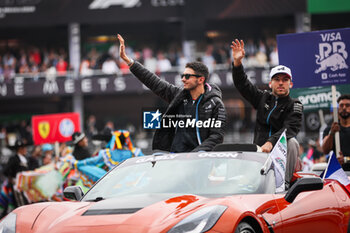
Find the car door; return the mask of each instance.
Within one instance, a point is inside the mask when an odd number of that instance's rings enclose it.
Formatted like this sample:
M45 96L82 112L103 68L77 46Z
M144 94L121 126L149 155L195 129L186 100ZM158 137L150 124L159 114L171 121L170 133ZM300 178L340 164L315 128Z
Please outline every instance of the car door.
M333 233L342 232L342 228L340 224L342 221L343 215L339 209L338 203L335 194L335 190L332 184L330 183L324 185L323 190L304 192L300 193L292 203L289 203L282 198L278 202L282 219L282 223L283 233L328 233L332 232Z
M342 231L343 232L348 232L350 217L350 202L349 193L344 189L342 185L335 181L331 181L331 185L335 188L334 189L335 196L338 202L339 208L339 210L342 214L342 222L339 222L340 227L341 225Z

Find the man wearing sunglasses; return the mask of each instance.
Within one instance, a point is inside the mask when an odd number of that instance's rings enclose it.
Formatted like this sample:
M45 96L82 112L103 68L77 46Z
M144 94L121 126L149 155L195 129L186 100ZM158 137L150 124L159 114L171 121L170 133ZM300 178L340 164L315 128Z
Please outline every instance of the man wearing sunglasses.
M138 62L128 58L125 52L125 48L124 39L118 33L118 38L120 42L120 56L129 66L131 72L144 84L157 95L169 104L163 115L162 122L164 122L166 116L176 116L176 122L185 122L186 126L179 124L169 128L161 127L155 131L152 147L153 150L157 150L173 152L206 151L211 151L215 145L223 142L224 130L226 115L221 95L221 90L215 85L210 85L206 83L209 73L208 69L203 63L197 62L187 63L184 72L181 76L183 84L183 88L177 87L161 79L153 73L148 70ZM210 123L210 126L201 125L200 122L205 122ZM192 122L193 124L186 124Z
M285 178L287 187L292 177L297 165L299 152L299 145L295 137L300 131L302 119L303 107L300 101L292 99L289 95L290 89L293 86L291 70L287 67L282 65L277 66L271 69L269 86L271 91L264 91L259 89L249 81L242 65L242 60L245 55L244 42L236 39L231 46L234 63L233 64L232 73L235 86L244 98L257 110L257 114L254 135L254 143L261 146L263 152L270 153L278 140L285 129L287 129L286 134L288 142L287 145L287 158Z

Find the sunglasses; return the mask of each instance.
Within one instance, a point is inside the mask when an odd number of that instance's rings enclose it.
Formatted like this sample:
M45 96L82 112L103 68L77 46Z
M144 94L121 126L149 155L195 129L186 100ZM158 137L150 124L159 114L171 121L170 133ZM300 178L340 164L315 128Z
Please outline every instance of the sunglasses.
M339 108L346 108L350 107L350 104L341 104L340 103Z
M187 80L192 76L199 78L200 77L204 77L202 75L192 74L182 74L181 77L181 79L184 78Z

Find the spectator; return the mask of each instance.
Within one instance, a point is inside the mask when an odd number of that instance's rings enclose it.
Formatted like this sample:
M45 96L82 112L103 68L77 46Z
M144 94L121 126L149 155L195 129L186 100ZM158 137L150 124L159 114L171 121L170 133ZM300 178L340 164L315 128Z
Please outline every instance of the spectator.
M182 52L179 54L179 56L177 60L177 64L179 67L180 71L182 70L189 61L184 55Z
M56 71L57 71L59 75L63 75L66 74L68 67L68 63L65 61L63 56L60 56L58 61L56 65Z
M119 46L117 41L109 48L108 53L114 60L117 60L119 57Z
M74 134L73 132L72 138L74 146L73 155L74 156L76 160L80 160L91 157L92 154L91 153L88 147L88 140L84 133L79 132L75 132Z
M2 190L6 190L6 194L2 192L1 195L7 195L6 199L2 199L0 206L2 206L2 210L0 218L4 217L7 213L11 211L11 207L16 208L18 207L20 203L17 203L17 199L13 195L15 191L13 187L17 173L28 170L28 160L26 159L27 149L26 144L21 140L16 140L14 145L10 147L15 150L15 154L10 158L4 170L4 174L7 178L7 179L2 186Z
M94 46L88 54L88 59L89 57L90 61L94 61L96 62L100 56L100 55L97 51L95 47Z
M324 153L327 154L332 150L335 151L335 138L334 136L336 132L339 132L340 138L340 159L339 157L340 162L343 166L344 170L350 170L350 146L349 142L350 134L350 94L343 94L337 99L338 105L339 119L339 123L333 122L331 126L326 128L323 134L324 136L322 148Z
M54 149L52 145L50 144L44 144L42 147L43 158L42 159L42 165L44 166L49 164L52 163L52 160L54 156Z
M119 69L116 63L113 59L112 57L109 57L103 62L102 67L102 72L106 74L117 74L119 71Z
M80 67L80 74L83 76L91 76L93 74L93 70L90 67L90 62L88 58L86 58L82 60Z
M15 154L10 158L8 163L5 168L4 173L9 179L10 181L14 181L15 178L17 173L23 171L28 170L28 162L26 157L27 153L27 144L26 144L21 140L16 140L14 146L10 147L15 150Z
M171 68L172 67L170 61L166 58L162 52L159 52L157 56L158 60L157 61L157 71L161 73L164 72L169 71Z
M52 79L56 78L57 72L56 73L56 68L54 66L50 66L50 67L46 69L45 74L47 79Z
M202 61L208 68L210 74L214 69L215 67L215 60L212 54L213 52L213 47L212 45L208 45L206 50L204 56L202 56Z
M123 61L122 60L119 64L121 72L123 73L121 74L126 74L130 73L129 70L129 68L127 64Z
M104 129L107 129L111 131L112 133L114 130L114 123L111 121L107 121L105 125Z
M20 53L19 66L25 65L28 64L28 59L26 54L24 50L25 49L21 49Z
M255 44L254 43L253 39L249 38L247 41L246 45L245 46L246 53L247 57L251 56L251 55L255 56L255 54L256 54L258 50Z
M5 81L11 80L10 79L15 77L15 69L10 66L11 65L5 64L4 67L3 72L3 74Z
M41 57L39 49L35 47L34 47L30 50L29 54L30 60L31 60L35 63L34 64L38 65L41 64Z
M270 65L273 66L277 66L279 64L279 60L278 55L277 47L275 46L269 56L270 60Z
M31 154L28 159L28 170L33 170L39 167L40 167L41 164L40 159L42 155L41 151L41 147L39 146L35 146Z
M58 62L59 58L58 54L56 53L54 49L51 49L48 55L48 62L46 63L48 66L48 67L52 66L56 66L57 62Z
M16 67L16 63L17 63L16 59L13 54L12 54L9 52L7 52L3 57L3 64L6 65L12 69L14 69Z
M267 49L266 51L266 46L263 40L260 39L259 41L259 45L257 53L258 52L260 52L265 54L266 56Z
M30 73L30 69L28 65L26 64L24 64L20 66L18 72L19 73L21 74Z
M259 67L263 67L267 65L267 58L266 54L260 51L257 51L259 52L255 55L257 62L257 66Z
M68 144L64 143L61 143L59 149L60 153L60 157L64 157L69 154L72 154L73 150L72 147L66 145Z
M96 117L94 115L90 115L88 118L87 123L87 135L88 139L90 139L91 140L93 135L97 134L98 132L97 128L96 127Z
M157 70L157 59L152 55L152 51L148 50L146 50L148 55L149 52L151 54L148 56L144 56L144 62L145 68L146 68L152 72L156 72Z

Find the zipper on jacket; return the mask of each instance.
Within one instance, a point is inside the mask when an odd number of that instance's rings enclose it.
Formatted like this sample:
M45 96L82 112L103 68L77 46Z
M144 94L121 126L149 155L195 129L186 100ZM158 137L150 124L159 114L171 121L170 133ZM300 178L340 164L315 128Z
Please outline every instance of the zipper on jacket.
M274 107L273 107L268 115L267 120L266 121L269 126L269 120L272 113L275 109L277 106L278 101L278 97L276 97L275 103ZM270 125L269 138L271 135L272 129L272 125Z
M201 141L199 129L198 128L196 123L196 131L196 132L198 144L201 145L202 142ZM201 100L203 96L203 93L199 98L199 99L196 106L196 122L198 121L198 107Z

